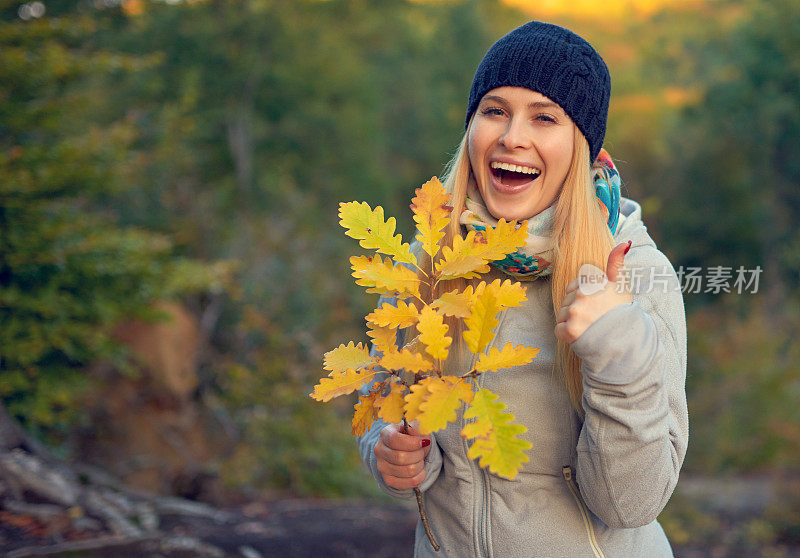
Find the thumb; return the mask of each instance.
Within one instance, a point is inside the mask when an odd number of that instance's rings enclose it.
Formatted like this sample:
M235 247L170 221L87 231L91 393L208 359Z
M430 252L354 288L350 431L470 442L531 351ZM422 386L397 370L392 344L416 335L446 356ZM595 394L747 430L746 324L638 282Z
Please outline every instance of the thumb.
M632 241L628 241L627 243L623 243L616 246L609 255L606 270L606 274L610 282L616 282L618 278L620 270L623 264L625 255L631 247Z
M411 436L421 437L421 438L430 440L431 437L430 434L424 434L420 432L419 427L419 421L415 420L409 424L407 429L405 433Z
M407 428L405 432L407 435L416 436L423 436L419 429L419 420L415 420L407 424Z

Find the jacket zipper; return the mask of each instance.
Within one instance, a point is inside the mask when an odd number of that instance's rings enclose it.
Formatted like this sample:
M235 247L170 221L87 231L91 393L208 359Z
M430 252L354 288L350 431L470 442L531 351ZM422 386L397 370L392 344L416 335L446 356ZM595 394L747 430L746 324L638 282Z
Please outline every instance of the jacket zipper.
M477 460L472 460L472 466L477 468L481 479L481 494L482 502L480 502L480 523L478 531L479 554L486 558L492 558L492 554L489 549L488 532L487 526L489 523L490 510L488 509L490 505L490 478L487 470L479 466ZM499 318L498 323L493 332L495 336L502 326L506 316L507 310L502 310ZM483 374L476 379L476 383L480 389L483 387ZM469 369L473 368L478 356L473 354L471 363ZM469 446L465 440L465 451ZM494 345L494 340L490 345ZM488 352L489 347L485 348Z
M480 501L478 502L479 508L479 520L477 532L478 545L477 552L478 558L491 558L488 545L487 523L489 516L489 512L488 508L490 499L489 481L487 471L479 466L476 460L472 460L471 465L476 468L480 479ZM481 389L483 382L483 377L476 378L477 387ZM468 444L465 439L465 454L468 450ZM474 366L475 356L470 368Z
M479 539L481 544L481 550L486 558L490 558L487 540L487 531L486 527L488 522L489 510L487 509L490 501L489 494L489 483L488 474L485 469L479 467L481 475L483 500L481 508Z
M588 510L582 500L576 483L575 483L573 471L569 465L562 468L562 473L568 487L578 506L582 519L584 523L592 550L596 558L606 558L600 548L596 538L592 522L590 518Z
M476 461L472 460L471 465L476 468L480 479L480 486L478 506L479 507L477 533L477 542L478 544L476 549L478 558L492 558L488 546L488 540L487 528L488 518L490 513L488 509L490 500L489 480L487 471L479 466ZM464 442L466 451L468 445L466 439ZM478 379L478 384L480 388L480 379Z

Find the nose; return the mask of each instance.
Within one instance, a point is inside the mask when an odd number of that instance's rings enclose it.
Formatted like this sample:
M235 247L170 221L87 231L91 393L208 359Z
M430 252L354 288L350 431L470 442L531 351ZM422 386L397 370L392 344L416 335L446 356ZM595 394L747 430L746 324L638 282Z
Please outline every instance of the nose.
M529 148L532 144L532 139L528 129L525 119L521 118L510 118L505 131L499 138L499 143L509 150L517 148Z

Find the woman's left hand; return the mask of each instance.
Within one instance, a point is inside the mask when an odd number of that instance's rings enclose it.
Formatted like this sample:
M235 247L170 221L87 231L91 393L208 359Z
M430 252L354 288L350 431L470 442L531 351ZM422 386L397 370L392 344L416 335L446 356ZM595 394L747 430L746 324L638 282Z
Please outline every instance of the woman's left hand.
M630 247L630 242L617 245L609 254L605 276L599 276L590 272L583 273L567 286L567 293L557 314L555 332L557 338L568 343L574 342L596 321L608 311L620 305L633 302L632 294L618 282L623 279L620 272L624 258Z

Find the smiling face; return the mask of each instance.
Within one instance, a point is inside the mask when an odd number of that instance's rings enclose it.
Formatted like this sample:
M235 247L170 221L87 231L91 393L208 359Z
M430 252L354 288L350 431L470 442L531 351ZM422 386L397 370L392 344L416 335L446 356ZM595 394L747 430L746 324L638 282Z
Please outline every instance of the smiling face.
M575 125L566 113L555 103L540 93L521 87L504 86L488 91L480 101L471 124L468 139L468 152L472 170L479 190L490 213L497 219L516 220L528 219L550 206L556 199L567 175L573 154Z

